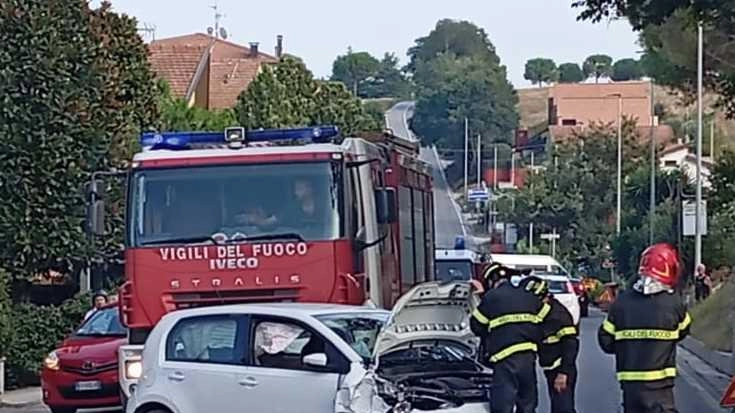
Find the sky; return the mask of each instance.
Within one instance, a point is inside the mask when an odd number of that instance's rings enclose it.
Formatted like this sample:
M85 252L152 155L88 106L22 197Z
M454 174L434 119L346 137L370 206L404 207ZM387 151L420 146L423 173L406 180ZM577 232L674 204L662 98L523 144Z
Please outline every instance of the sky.
M589 54L604 53L615 59L638 56L637 36L626 21L606 22L596 24L576 21L577 10L571 9L572 0L375 0L366 1L344 0L283 0L259 1L217 0L218 7L224 15L220 24L229 32L229 40L245 45L251 42L259 42L261 51L273 53L277 34L284 35L284 51L302 58L317 77L329 77L335 56L345 53L350 45L354 51L367 51L380 58L386 52L395 53L404 64L407 60L406 52L418 37L426 36L440 19L447 18L470 21L485 29L496 48L502 63L508 67L509 79L516 87L529 87L531 83L523 79L524 65L529 58L546 57L554 59L557 63L572 62L581 63ZM141 25L155 26L155 37L160 38L205 31L214 24L213 0L111 0L114 9L136 17ZM99 4L99 0L93 0L91 4Z

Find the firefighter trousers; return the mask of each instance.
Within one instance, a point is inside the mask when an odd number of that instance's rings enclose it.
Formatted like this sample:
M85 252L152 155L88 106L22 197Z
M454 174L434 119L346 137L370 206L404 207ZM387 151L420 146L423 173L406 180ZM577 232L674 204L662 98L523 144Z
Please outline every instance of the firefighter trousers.
M673 386L668 386L661 388L652 388L645 383L631 383L622 383L623 397L623 405L625 413L677 413L674 396Z
M558 372L556 371L546 371L545 373L550 401L551 407L551 413L576 413L575 406L575 391L577 376L576 370L568 374L567 385L567 389L561 393L556 391L554 387L554 382Z
M490 413L535 413L538 402L538 396L536 372L536 354L531 352L525 352L512 355L492 365L494 371L493 382L490 393Z

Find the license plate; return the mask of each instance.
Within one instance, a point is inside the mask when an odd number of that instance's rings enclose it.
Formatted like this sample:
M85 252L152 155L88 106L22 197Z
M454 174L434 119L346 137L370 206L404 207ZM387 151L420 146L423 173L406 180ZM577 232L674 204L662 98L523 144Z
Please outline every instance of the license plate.
M91 391L100 390L101 388L101 382L99 381L79 381L81 382L76 382L75 387L76 391Z

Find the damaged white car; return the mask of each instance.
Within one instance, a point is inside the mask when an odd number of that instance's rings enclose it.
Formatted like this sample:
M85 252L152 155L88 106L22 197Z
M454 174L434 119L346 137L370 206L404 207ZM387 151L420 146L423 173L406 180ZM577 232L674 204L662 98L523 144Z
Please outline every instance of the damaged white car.
M219 306L172 312L164 317L148 338L143 354L143 375L127 406L127 413L189 413L213 411L239 413L244 410L262 412L388 413L427 412L462 413L487 413L492 372L475 361L477 342L469 327L469 316L474 304L470 285L465 282L440 283L430 282L415 287L401 298L392 312L364 307L296 303Z

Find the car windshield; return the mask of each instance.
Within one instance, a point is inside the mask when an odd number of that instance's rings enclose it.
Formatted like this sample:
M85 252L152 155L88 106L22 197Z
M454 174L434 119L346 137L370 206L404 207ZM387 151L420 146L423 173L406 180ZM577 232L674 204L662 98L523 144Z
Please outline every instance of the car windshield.
M565 281L551 280L548 281L549 285L549 292L553 294L568 294L574 292L570 288L569 283Z
M473 269L473 262L466 260L437 260L435 263L435 270L436 280L441 281L456 281L454 280L466 281L472 279Z
M116 307L111 307L98 310L86 320L76 332L75 336L94 336L92 337L116 336L123 337L127 335L127 330L121 325L119 314L119 309Z
M340 237L342 231L341 212L341 168L338 163L318 162L185 167L181 168L139 170L132 176L129 205L133 222L130 226L129 240L132 245L137 246L207 242L213 237L219 240L255 239L279 236L304 240L332 240Z
M388 313L351 313L347 314L334 314L315 316L318 320L328 327L338 335L360 355L366 363L371 360L377 337L389 317Z

